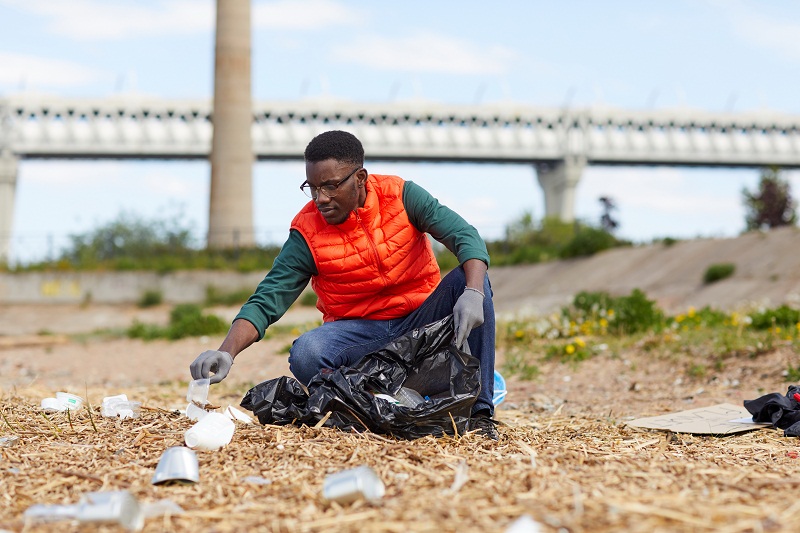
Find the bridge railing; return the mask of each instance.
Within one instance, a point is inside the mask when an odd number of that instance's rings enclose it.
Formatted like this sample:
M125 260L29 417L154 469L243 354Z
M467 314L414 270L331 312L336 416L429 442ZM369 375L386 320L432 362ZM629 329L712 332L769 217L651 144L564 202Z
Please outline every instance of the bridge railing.
M800 167L800 118L761 113L700 113L681 110L635 111L601 108L569 109L499 106L447 106L424 103L368 104L328 101L259 103L254 106L252 135L254 152L259 159L300 159L306 144L317 133L331 129L346 129L360 137L371 159L442 161L541 162L562 160L569 155L581 155L590 164L763 166L772 164L787 167ZM0 100L0 117L5 117L0 130L0 147L5 143L20 157L197 158L209 157L213 118L209 101L85 100L11 97Z

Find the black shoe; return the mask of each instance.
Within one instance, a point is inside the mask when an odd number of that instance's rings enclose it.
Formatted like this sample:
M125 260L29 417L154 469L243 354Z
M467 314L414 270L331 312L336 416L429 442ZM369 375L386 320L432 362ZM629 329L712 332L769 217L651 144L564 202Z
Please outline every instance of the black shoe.
M484 437L495 441L499 441L499 435L496 426L497 422L491 418L489 414L485 412L478 412L472 416L469 422L469 430L472 431L477 430L478 433Z

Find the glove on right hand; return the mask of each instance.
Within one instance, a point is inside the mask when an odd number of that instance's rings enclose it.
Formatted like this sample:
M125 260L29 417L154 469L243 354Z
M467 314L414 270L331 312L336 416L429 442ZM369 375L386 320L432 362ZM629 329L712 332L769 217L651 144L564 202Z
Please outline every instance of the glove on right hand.
M190 371L193 379L209 378L211 372L214 375L210 377L210 383L212 384L221 382L228 374L233 364L233 359L229 353L223 351L213 350L207 350L198 356L190 366Z

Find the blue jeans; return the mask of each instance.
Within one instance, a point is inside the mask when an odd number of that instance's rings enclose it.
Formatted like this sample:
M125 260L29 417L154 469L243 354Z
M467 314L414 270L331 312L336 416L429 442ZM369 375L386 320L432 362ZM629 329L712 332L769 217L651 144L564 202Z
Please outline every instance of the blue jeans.
M366 356L413 329L424 326L452 314L454 305L466 286L465 274L462 267L457 267L445 276L434 291L420 307L405 317L387 320L345 319L325 323L321 326L305 333L295 340L290 350L289 362L291 372L301 383L306 384L323 368L335 369L344 366L352 367ZM487 409L493 414L494 408L492 401L494 380L495 346L495 316L490 282L487 275L484 281L484 324L473 329L468 338L471 354L479 359L481 392L471 412Z

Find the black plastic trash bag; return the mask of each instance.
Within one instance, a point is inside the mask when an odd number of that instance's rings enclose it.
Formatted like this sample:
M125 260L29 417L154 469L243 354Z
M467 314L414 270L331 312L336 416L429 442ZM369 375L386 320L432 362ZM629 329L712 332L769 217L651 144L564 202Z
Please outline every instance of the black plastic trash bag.
M241 401L241 406L253 412L262 424L300 424L315 425L330 412L330 416L323 425L349 431L368 431L412 439L430 435L439 436L465 433L471 411L480 391L480 376L478 359L453 346L453 319L451 315L444 319L412 331L362 359L356 366L322 370L309 384L307 395L296 379L286 376L263 382L250 389ZM374 396L380 394L397 395L402 386L412 389L428 399L415 407L405 407Z
M753 416L753 421L760 423L770 423L775 427L784 429L784 436L800 436L800 386L790 385L785 396L778 393L770 393L753 400L744 400L744 406Z

